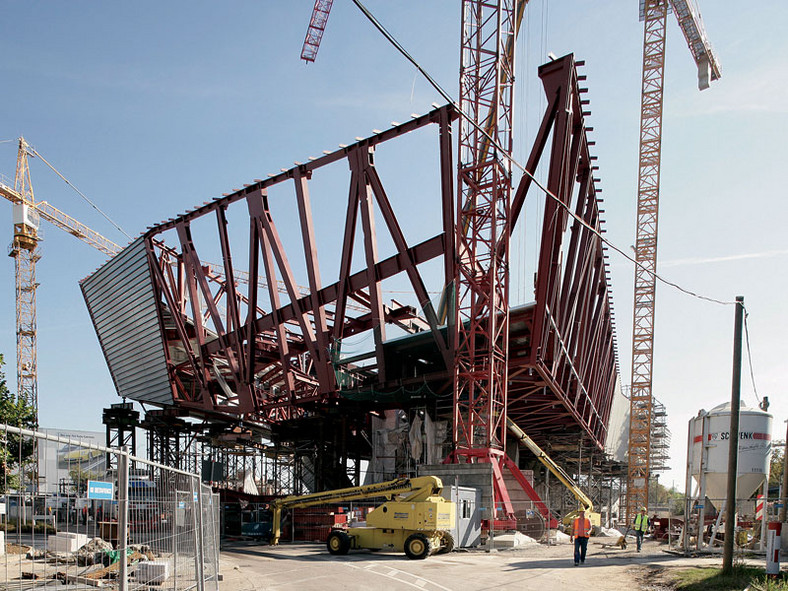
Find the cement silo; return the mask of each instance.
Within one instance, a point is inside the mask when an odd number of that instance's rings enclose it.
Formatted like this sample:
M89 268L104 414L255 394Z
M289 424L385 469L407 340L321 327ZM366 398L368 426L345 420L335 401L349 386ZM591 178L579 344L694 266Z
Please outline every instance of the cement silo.
M726 496L729 446L730 446L730 402L720 405L708 411L700 411L698 415L690 421L690 431L692 442L689 452L688 465L692 478L698 485L698 494L703 491L716 507L720 508L721 502ZM768 477L771 455L772 415L762 410L742 406L740 410L737 498L741 499L749 497L763 485L764 479ZM706 442L705 448L701 443Z

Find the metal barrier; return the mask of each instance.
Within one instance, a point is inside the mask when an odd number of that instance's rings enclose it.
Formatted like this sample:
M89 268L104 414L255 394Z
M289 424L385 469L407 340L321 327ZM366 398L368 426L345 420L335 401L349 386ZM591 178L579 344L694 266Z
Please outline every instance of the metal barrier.
M131 456L126 449L111 449L77 440L0 424L0 465L2 469L0 496L0 589L33 589L59 581L80 586L95 586L123 590L156 588L164 591L190 589L218 591L219 521L219 498L196 475Z

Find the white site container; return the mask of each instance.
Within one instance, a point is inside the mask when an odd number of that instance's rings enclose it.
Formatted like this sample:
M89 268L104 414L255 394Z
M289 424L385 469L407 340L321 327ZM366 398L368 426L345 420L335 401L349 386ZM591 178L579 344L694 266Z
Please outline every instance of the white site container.
M730 440L730 402L720 405L707 412L702 410L691 422L693 441L690 454L692 476L698 483L700 479L704 418L708 419L706 437L708 446L705 473L705 494L716 505L727 496L727 483L728 459ZM737 498L747 498L761 487L769 471L771 453L772 415L762 410L742 406L740 409L737 490Z

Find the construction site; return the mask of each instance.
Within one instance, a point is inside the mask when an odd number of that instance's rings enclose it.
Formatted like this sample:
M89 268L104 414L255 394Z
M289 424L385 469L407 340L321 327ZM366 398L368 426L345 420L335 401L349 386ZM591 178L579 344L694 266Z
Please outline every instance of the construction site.
M238 14L197 10L170 26L233 37L204 49L151 44L158 64L173 56L152 82L92 72L139 67L119 48L85 61L84 84L152 94L137 107L118 103L119 134L97 150L119 156L94 183L78 147L15 122L0 154L0 194L7 200L9 243L0 355L5 356L9 407L3 414L4 589L23 579L123 589L570 588L590 581L604 589L677 588L665 569L747 563L779 576L788 483L780 424L788 408L778 395L785 342L769 341L787 325L773 298L787 288L785 274L761 271L786 259L775 212L755 222L750 213L703 214L746 188L714 179L737 167L756 187L750 199L769 191L770 174L718 159L728 143L760 145L756 123L730 119L742 100L744 113L771 112L768 88L751 100L725 83L721 63L736 51L724 13L712 16L721 32L704 23L696 0L641 0L625 8L556 7L548 0L459 1L423 8L357 1L311 0L286 7L238 7ZM270 72L254 71L272 92L233 78L258 57L230 58L239 42L254 54L255 34ZM212 127L224 128L223 159L211 164ZM586 545L595 574L556 571L585 561ZM189 101L223 104L223 111L190 112ZM254 12L265 31L246 30ZM177 18L165 7L150 22ZM315 141L343 142L318 153ZM135 35L123 24L117 39Z

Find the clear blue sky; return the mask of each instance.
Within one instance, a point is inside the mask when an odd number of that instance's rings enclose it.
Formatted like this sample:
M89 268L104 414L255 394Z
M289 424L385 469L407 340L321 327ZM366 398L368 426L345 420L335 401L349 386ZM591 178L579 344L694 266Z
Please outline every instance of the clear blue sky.
M313 2L290 2L164 2L104 3L76 1L4 4L0 21L0 78L3 82L0 140L23 136L130 234L283 167L426 110L441 99L377 33L348 0L336 0L316 64L306 66L298 58ZM773 401L776 436L780 439L788 413L786 396L788 246L783 229L788 212L782 173L788 154L784 138L788 125L786 69L788 4L775 0L748 4L706 0L701 5L706 28L723 68L723 79L701 94L697 89L695 67L673 16L669 22L659 251L660 273L690 290L724 300L745 295L757 387ZM625 250L634 243L642 25L637 20L637 1L596 2L531 0L517 58L516 157L529 148L543 106L536 69L549 52L584 59L610 240ZM41 423L45 426L101 430L101 408L117 399L76 282L103 263L102 255L53 227L44 226L43 257L38 266L39 387ZM733 307L709 304L662 285L658 286L653 393L667 404L673 437L671 470L662 481L682 487L687 420L701 408L710 408L730 398ZM395 2L368 0L369 8L453 96L457 95L459 1ZM35 194L118 242L125 238L39 162L31 162ZM613 254L611 259L623 383L629 382L632 281L631 264ZM0 352L5 354L9 384L14 386L13 260L0 256ZM534 256L535 221L530 220L517 244L525 267ZM13 177L16 152L14 143L0 144L0 173ZM0 227L11 241L11 205L0 206ZM746 369L742 397L752 406L756 401ZM513 292L523 299L530 289L521 272Z

